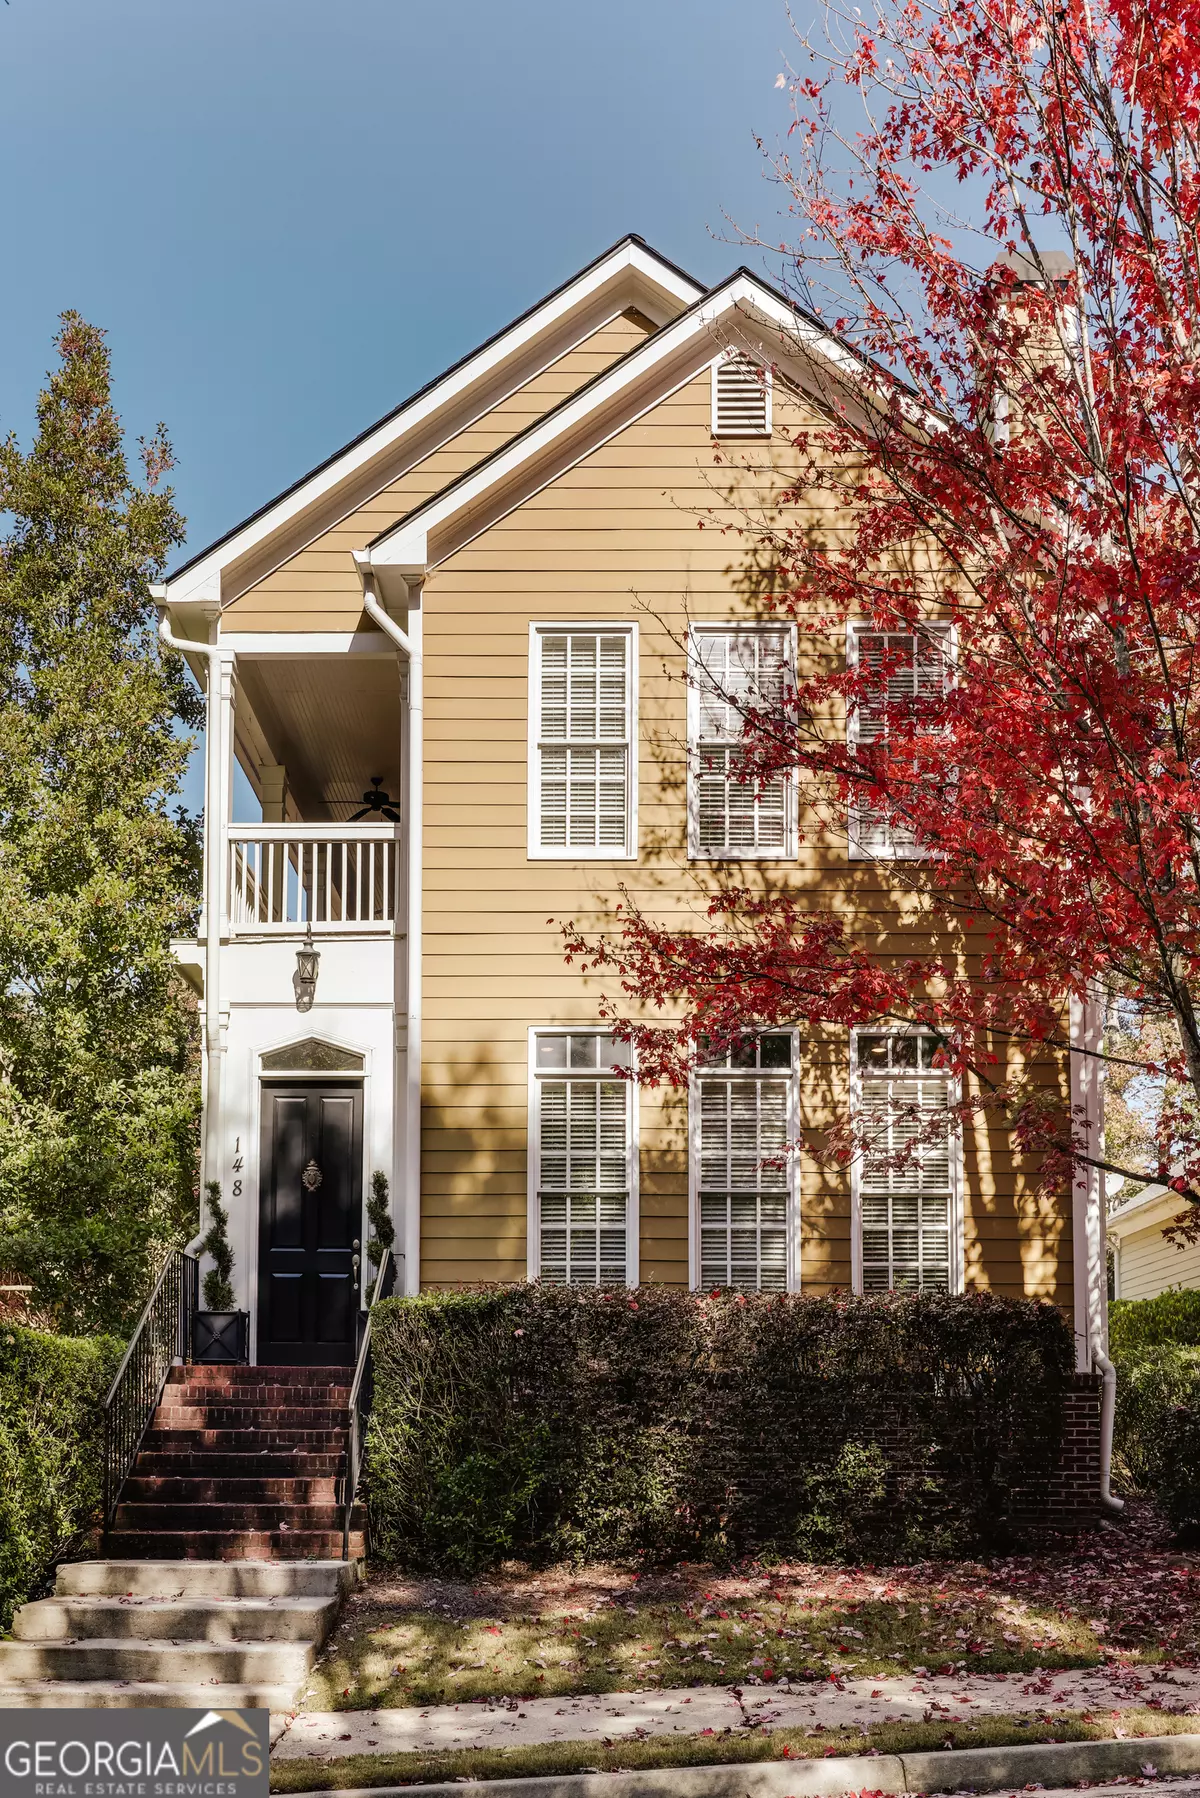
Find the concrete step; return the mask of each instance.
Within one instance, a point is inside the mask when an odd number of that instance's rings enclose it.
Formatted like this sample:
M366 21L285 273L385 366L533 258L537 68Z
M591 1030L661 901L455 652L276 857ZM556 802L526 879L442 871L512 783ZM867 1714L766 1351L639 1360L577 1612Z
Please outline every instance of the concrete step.
M23 1681L147 1681L193 1684L214 1680L224 1684L295 1687L314 1662L316 1651L311 1643L243 1642L217 1645L202 1641L165 1642L96 1637L70 1643L11 1641L0 1642L0 1685L13 1685Z
M263 1708L278 1713L282 1730L286 1712L291 1709L295 1695L295 1685L227 1684L210 1682L186 1684L89 1680L65 1682L31 1681L14 1686L0 1683L0 1709L17 1708L47 1709L68 1708L157 1708L216 1709Z
M342 1531L338 1529L210 1530L165 1529L153 1531L113 1530L105 1537L105 1546L118 1558L140 1557L207 1562L227 1560L249 1562L274 1560L332 1560L342 1552ZM365 1554L365 1538L362 1528L352 1527L350 1538L350 1557L357 1560Z
M56 1597L89 1596L180 1598L193 1595L204 1600L225 1597L257 1598L334 1596L349 1593L362 1575L357 1564L340 1560L340 1536L337 1556L282 1563L250 1559L199 1567L193 1559L114 1559L61 1564L57 1570Z
M305 1479L337 1477L344 1467L344 1453L315 1453L304 1449L224 1451L198 1449L190 1453L162 1453L155 1450L142 1450L137 1459L137 1477L226 1479L250 1478L261 1479Z
M343 1524L342 1507L335 1503L285 1504L274 1502L220 1503L153 1502L121 1502L115 1516L115 1532L146 1532L160 1529L173 1532L271 1530L340 1530Z
M321 1646L335 1622L340 1602L338 1595L303 1597L289 1596L273 1598L208 1598L54 1597L29 1603L18 1609L13 1622L14 1637L21 1642L77 1642L92 1639L131 1639L140 1643L198 1641L216 1644L255 1642L298 1642Z
M139 1459L139 1471L128 1479L123 1489L123 1499L126 1504L189 1504L298 1506L337 1505L339 1480L332 1476L321 1478L245 1477L193 1474L185 1476L163 1476L144 1471Z

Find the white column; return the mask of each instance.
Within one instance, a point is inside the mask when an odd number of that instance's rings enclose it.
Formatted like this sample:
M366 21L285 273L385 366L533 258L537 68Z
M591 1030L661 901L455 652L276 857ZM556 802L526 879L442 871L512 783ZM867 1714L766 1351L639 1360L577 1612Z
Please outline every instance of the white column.
M1072 1194L1074 1328L1077 1372L1091 1372L1095 1354L1105 1354L1107 1346L1107 1285L1105 1255L1104 1178L1102 1169L1081 1165L1074 1172ZM1083 1127L1087 1154L1102 1155L1103 1135L1103 1013L1099 1003L1071 998L1069 1010L1070 1060L1070 1096L1073 1126Z
M202 1152L202 1181L222 1179L221 1122L224 1062L227 1044L228 1019L221 982L221 942L227 934L227 877L228 835L232 806L233 750L233 712L236 683L235 657L232 652L211 658L207 667L204 902L205 957L205 1110Z
M420 589L412 590L406 628L413 649L408 661L406 702L404 707L405 809L404 839L405 859L405 889L404 1020L397 1095L399 1122L402 1207L398 1237L405 1256L405 1292L417 1293L420 1285L421 1197L422 978L423 736L423 626Z

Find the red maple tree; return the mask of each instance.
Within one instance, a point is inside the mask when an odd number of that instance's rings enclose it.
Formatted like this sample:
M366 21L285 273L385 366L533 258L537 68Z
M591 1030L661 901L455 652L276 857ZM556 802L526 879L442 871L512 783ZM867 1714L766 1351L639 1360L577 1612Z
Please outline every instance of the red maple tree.
M567 953L607 975L607 1015L637 1044L643 1077L680 1081L696 1057L767 1025L923 1024L938 1036L942 1061L963 1075L963 1108L992 1107L1056 1179L1083 1161L1136 1180L1154 1174L1200 1205L1200 11L1184 0L906 0L847 15L805 48L809 70L782 78L795 102L788 149L773 162L804 235L785 260L810 311L863 358L864 377L827 385L822 426L795 439L801 471L774 526L744 525L775 571L765 613L796 623L802 648L796 681L774 693L727 693L744 721L739 778L760 783L787 769L798 788L802 834L853 841L861 857L888 850L887 881L905 890L904 946L869 944L816 881L720 887L701 930L668 929L626 903L617 930L598 939L568 926ZM1042 1046L1105 1058L1157 1094L1149 1160L1104 1149L1042 1084L1011 1071L1012 1050L1031 1062ZM840 508L841 530L812 532L813 493ZM1086 1042L1079 1024L1099 1008L1122 1028ZM841 128L848 94L863 98L862 130Z

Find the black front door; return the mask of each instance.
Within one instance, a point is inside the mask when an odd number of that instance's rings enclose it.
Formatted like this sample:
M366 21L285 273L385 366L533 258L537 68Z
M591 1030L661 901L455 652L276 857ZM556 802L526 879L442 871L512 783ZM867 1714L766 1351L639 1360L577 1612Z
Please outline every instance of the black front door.
M354 1361L358 1295L354 1265L361 1222L362 1182L362 1095L359 1086L294 1081L264 1086L260 1194L260 1243L258 1361L263 1364L341 1365Z

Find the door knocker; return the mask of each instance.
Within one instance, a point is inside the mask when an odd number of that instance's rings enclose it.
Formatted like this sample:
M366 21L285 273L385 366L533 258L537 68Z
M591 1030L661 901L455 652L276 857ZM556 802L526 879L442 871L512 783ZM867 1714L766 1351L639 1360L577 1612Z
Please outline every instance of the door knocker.
M315 1160L311 1159L303 1170L301 1178L304 1188L311 1192L316 1190L322 1182L323 1178L322 1172Z

